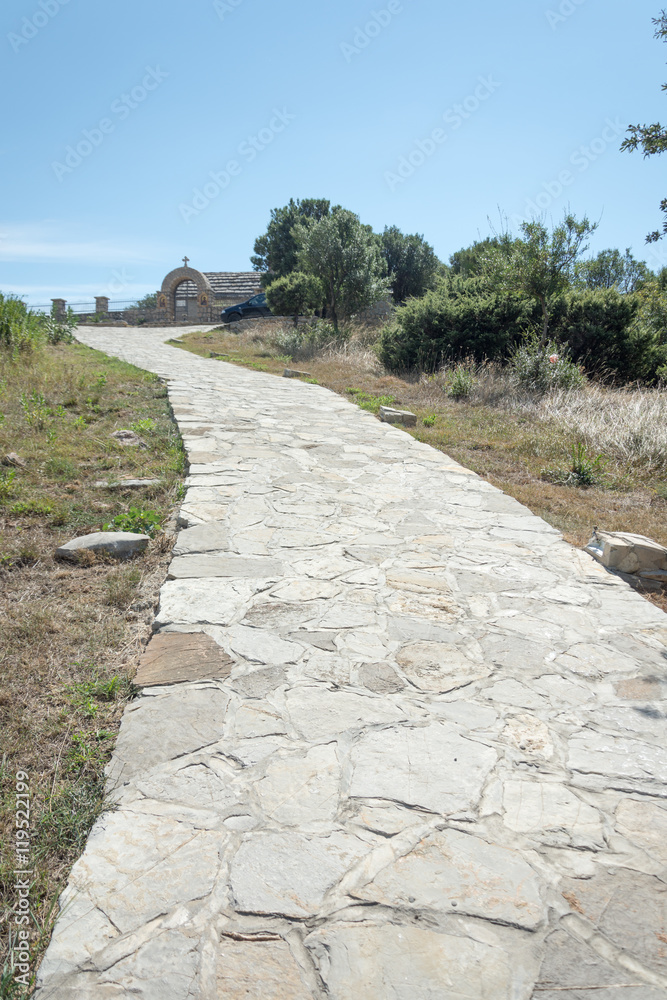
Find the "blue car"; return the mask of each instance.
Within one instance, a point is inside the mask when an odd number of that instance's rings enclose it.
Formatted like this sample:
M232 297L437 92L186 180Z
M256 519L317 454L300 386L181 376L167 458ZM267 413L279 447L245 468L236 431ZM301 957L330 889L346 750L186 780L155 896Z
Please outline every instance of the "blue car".
M242 319L263 317L272 315L266 301L266 295L263 293L258 293L248 300L240 304L227 307L221 313L221 319L223 323L230 323L239 321Z

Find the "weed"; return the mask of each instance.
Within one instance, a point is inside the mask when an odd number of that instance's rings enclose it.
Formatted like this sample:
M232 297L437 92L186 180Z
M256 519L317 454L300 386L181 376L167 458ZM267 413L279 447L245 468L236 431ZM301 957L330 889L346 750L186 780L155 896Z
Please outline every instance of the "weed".
M20 395L20 400L26 421L28 425L39 430L43 430L52 413L43 394L37 390L33 390L30 394L23 392Z
M107 382L107 375L104 373L98 373L95 380L94 385L98 388L102 388L106 386Z
M32 350L43 343L44 334L42 322L40 317L27 308L24 302L14 296L6 296L0 293L0 347L9 353L15 358Z
M160 529L164 517L155 511L134 507L130 507L126 513L118 515L103 526L103 531L123 531L144 534L154 537Z
M470 367L459 364L447 376L447 392L450 397L455 400L466 399L470 396L476 384L476 379Z
M6 470L0 466L0 501L9 498L17 490L16 477L16 472L14 469Z
M149 434L155 431L157 426L155 420L148 418L139 420L138 420L131 424L131 428L137 435L145 434Z
M10 513L16 516L47 516L52 514L54 510L53 505L39 500L26 500L28 501L19 502L13 505L10 509Z
M423 418L422 422L424 426L428 427L432 427L436 424L437 415L435 414L431 414Z
M578 442L572 445L571 454L571 466L567 469L553 469L544 471L543 476L546 480L560 485L584 488L596 485L601 485L604 477L604 461L602 455L598 455L594 458L588 455L586 447L583 442Z
M106 583L108 596L107 603L122 610L126 610L132 602L135 596L137 587L141 580L141 571L135 567L114 571L107 576Z
M122 688L122 680L117 676L102 681L97 674L94 679L69 685L66 689L69 693L69 701L73 708L78 711L86 718L94 718L98 713L98 706L95 702L111 702L115 701Z
M354 388L347 388L345 391L354 396L354 400L360 408L378 414L381 406L390 407L396 402L395 396L387 395L382 395L376 396L368 393L363 390Z
M76 465L68 458L53 456L47 460L44 466L45 474L51 478L66 481L71 481L77 478L78 472Z
M49 807L42 812L36 824L36 843L48 844L50 850L56 850L61 854L66 853L78 856L83 850L90 828L102 811L104 784L102 774L103 762L109 751L100 754L99 748L95 758L100 767L86 780L75 784L68 782L65 786L51 801ZM79 738L71 752L70 763L73 767L81 766L82 761L88 766L94 757L83 749L85 743L84 734L78 734ZM41 853L38 849L36 861Z
M106 730L97 730L93 733L81 731L73 734L71 740L71 745L66 756L66 765L69 772L78 772L91 771L96 775L105 765L110 755L113 738L113 734Z

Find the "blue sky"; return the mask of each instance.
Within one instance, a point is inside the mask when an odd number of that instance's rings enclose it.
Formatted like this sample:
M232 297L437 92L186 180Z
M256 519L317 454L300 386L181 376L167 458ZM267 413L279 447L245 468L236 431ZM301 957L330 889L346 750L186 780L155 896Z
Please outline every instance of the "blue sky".
M662 161L618 151L627 124L667 120L667 47L654 39L651 18L660 12L658 0L482 0L466 4L429 0L379 0L374 4L349 0L189 0L5 0L1 14L2 88L6 98L0 150L0 289L23 294L33 305L57 296L81 303L100 293L124 301L153 290L185 254L201 270L248 270L254 239L265 229L271 209L297 197L326 197L353 210L377 230L392 224L424 235L442 259L498 226L501 211L515 222L542 210L548 220L560 218L567 207L601 223L591 248L628 247L654 267L667 263L667 249L645 247L644 235L660 223L659 203L667 194Z

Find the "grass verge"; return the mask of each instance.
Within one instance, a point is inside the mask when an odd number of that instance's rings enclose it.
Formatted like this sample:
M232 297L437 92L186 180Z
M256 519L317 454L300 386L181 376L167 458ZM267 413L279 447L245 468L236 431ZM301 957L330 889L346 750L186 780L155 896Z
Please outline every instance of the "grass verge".
M308 369L311 379L376 413L382 404L409 409L418 416L418 426L410 431L416 438L444 452L513 497L563 532L566 540L581 548L589 541L594 525L603 530L637 532L667 545L667 452L662 446L667 395L658 391L616 390L595 384L575 394L559 394L545 398L513 397L496 368L480 375L477 388L468 398L451 398L448 377L399 376L386 372L372 350L373 332L362 328L340 347L328 346L297 364ZM195 331L183 337L183 348L205 357L222 353L222 360L280 375L291 359L285 356L284 340L293 332L287 323L283 338L274 326L257 322L252 329L235 334L233 326L206 332ZM667 612L667 596L648 596Z
M7 848L0 863L0 910L2 921L0 998L29 997L32 979L50 935L58 895L102 805L104 767L110 756L123 708L132 694L133 666L149 631L172 540L164 528L182 491L184 451L168 405L166 387L154 376L78 344L42 348L14 360L0 355L0 629L0 727L2 732L0 834ZM121 564L97 557L68 564L54 560L54 548L75 536L90 533L118 520L123 526L148 525L154 536L144 557ZM17 804L23 813L26 794L29 801L29 866L26 925L17 925L15 917L19 904L16 870ZM24 926L29 932L29 985L17 983L9 953L10 943ZM111 434L120 429L133 429L142 442L136 447L123 446ZM122 484L125 479L154 479L154 484L133 489Z

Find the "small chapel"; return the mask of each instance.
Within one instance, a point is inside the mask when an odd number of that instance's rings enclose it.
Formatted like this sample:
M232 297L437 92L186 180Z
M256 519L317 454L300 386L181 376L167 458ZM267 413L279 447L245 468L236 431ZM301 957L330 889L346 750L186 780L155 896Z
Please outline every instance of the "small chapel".
M162 319L169 321L211 322L217 320L222 309L228 306L243 302L262 290L260 281L261 275L257 272L202 272L189 266L189 258L185 255L182 266L168 273L164 279L157 297L157 307Z

